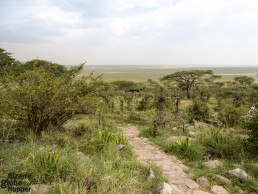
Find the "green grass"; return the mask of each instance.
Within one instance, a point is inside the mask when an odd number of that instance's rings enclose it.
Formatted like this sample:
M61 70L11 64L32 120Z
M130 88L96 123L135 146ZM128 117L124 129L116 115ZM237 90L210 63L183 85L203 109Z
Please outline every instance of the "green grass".
M63 130L44 133L41 137L26 139L28 140L15 143L1 143L0 152L0 172L4 177L8 172L25 173L31 173L33 178L29 183L46 184L50 187L48 193L56 194L85 193L95 194L110 193L123 193L127 194L136 193L151 193L154 186L159 182L165 180L162 176L160 170L153 166L141 164L137 161L132 152L130 147L119 131L111 122L106 127L107 132L101 132L93 118L89 123L89 119L85 119L85 116L81 116L65 124ZM148 173L149 168L153 169L155 173L155 178L151 181L146 181L146 177ZM127 146L119 151L117 144L123 143ZM4 190L0 190L1 194L7 192Z
M182 132L172 132L167 128L159 129L159 135L154 138L151 136L152 126L140 126L140 136L148 138L156 144L160 146L161 149L168 153L176 156L186 164L186 165L190 167L189 173L193 174L193 179L196 179L202 176L208 178L212 185L222 185L231 193L239 193L240 190L247 194L254 192L258 192L258 181L257 177L258 171L257 161L251 158L246 154L244 149L245 141L240 139L236 134L243 133L241 130L234 132L226 130L219 131L219 129L203 127L196 129L198 131L198 135L193 140L182 140L172 141L165 143L171 136L178 136L187 135ZM226 172L233 169L237 166L244 170L254 178L244 181L228 175ZM203 166L202 163L208 160L218 159L223 162L223 166L217 169L208 169ZM216 174L223 176L231 180L230 184L223 182L216 177Z

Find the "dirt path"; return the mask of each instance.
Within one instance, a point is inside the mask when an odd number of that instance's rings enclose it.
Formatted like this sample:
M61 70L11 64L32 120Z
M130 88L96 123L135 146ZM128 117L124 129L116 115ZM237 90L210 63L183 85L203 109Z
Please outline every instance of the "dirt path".
M188 175L184 172L187 168L184 164L175 157L167 154L162 151L156 146L146 138L138 137L139 130L134 126L122 127L125 136L128 138L129 143L132 147L134 153L139 160L144 162L148 161L158 166L163 172L164 176L168 178L169 182L177 186L183 193L190 194L199 194L203 192L202 190L198 189L198 185L190 179Z

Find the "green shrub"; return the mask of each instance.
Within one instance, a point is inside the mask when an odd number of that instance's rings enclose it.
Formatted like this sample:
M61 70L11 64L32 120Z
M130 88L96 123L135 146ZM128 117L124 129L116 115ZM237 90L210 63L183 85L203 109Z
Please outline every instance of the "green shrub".
M194 99L192 106L191 104L188 108L189 121L192 122L194 120L205 120L209 118L210 116L210 111L206 102L205 101L195 100Z
M183 140L179 140L168 145L164 147L164 151L166 152L175 154L183 158L186 158L190 160L194 160L199 159L203 157L205 153L204 147L201 146L201 145L194 142L189 141L188 137L187 139Z
M258 111L250 120L245 123L245 128L251 131L250 137L249 140L249 151L253 153L253 154L257 156L258 154Z
M236 107L230 104L223 104L223 107L220 107L223 109L219 110L219 112L218 117L221 122L227 127L233 127L241 123L241 117L243 114L243 109L240 107Z
M53 126L59 126L73 116L80 109L78 98L79 92L76 84L74 84L74 78L83 66L70 70L59 76L46 70L43 68L38 68L30 71L26 71L18 76L6 76L3 82L3 88L0 97L2 104L0 110L1 114L8 118L13 119L20 124L20 127L38 133Z
M237 160L241 160L244 156L244 149L245 143L242 139L232 132L223 132L219 130L215 129L211 129L213 130L207 130L200 132L198 136L197 137L197 141L206 148L206 151L210 156L215 157L226 159Z

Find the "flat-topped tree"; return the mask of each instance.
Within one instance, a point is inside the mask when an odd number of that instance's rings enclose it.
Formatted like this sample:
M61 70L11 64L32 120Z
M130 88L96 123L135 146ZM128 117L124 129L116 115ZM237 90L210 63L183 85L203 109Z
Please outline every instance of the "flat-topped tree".
M178 85L180 86L184 86L186 89L187 98L189 99L191 98L190 93L192 87L197 80L206 75L213 75L213 71L211 70L193 70L191 71L179 71L172 74L167 75L161 78L160 80L162 81L166 81L177 82Z
M234 81L238 83L239 86L245 88L250 87L250 85L254 82L254 78L246 76L238 76L234 78Z

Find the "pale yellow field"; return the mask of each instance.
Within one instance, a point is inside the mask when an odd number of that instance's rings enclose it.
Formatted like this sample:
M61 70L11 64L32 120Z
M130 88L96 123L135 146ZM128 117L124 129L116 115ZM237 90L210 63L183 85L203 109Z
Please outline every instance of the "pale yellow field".
M103 75L104 80L108 81L121 80L127 80L139 82L143 82L149 79L157 80L165 75L173 73L177 71L192 70L196 69L205 70L209 69L213 70L215 74L222 76L220 80L223 81L231 81L237 76L244 75L249 76L255 78L255 82L258 82L258 67L196 67L190 66L186 67L178 66L148 66L138 65L140 66L135 65L129 66L131 65L120 65L122 66L114 65L104 65L88 66L86 65L83 71L82 75L88 75L93 72L95 76L96 75L104 74Z

